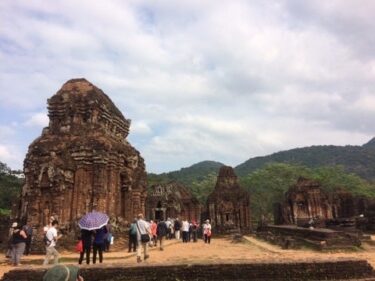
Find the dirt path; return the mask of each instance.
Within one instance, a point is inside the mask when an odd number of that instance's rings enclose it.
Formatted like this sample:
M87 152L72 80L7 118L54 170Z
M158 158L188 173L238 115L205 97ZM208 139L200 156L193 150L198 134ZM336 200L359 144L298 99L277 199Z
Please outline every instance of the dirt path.
M252 237L246 237L246 241L241 243L232 243L229 238L221 238L213 239L210 245L206 244L201 240L196 243L183 243L175 240L167 241L165 250L161 251L157 248L151 248L150 253L150 259L143 263L152 264L163 264L167 263L184 264L231 262L271 262L302 261L331 260L345 258L353 258L366 259L375 268L375 247L365 247L365 249L354 252L341 252L323 253L310 250L284 250L278 247ZM104 254L104 263L120 263L128 266L137 265L136 260L135 253L127 253L127 251L121 251L117 250ZM41 267L44 256L40 255L32 255L22 258L22 267ZM77 264L78 254L70 252L62 252L60 262ZM14 268L8 265L6 258L0 257L0 277L6 272Z

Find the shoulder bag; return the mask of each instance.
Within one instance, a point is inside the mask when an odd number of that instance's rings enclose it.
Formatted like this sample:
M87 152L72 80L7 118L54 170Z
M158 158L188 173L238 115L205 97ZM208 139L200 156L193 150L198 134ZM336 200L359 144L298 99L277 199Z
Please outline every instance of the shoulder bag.
M138 229L138 230L141 236L141 242L144 243L148 243L150 241L150 237L149 234L142 234L139 227L138 222L138 220L136 224Z

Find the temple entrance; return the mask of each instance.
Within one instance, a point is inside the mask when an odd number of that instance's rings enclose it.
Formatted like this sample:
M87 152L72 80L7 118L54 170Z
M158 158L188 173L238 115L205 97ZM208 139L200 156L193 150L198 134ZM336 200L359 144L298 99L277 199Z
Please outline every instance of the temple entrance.
M154 216L155 220L159 221L164 220L165 220L164 215L164 209L162 208L162 204L160 200L157 205L157 208L153 209L155 210L154 212Z
M164 212L161 210L157 210L156 208L155 213L155 220L159 221L163 221L164 219Z

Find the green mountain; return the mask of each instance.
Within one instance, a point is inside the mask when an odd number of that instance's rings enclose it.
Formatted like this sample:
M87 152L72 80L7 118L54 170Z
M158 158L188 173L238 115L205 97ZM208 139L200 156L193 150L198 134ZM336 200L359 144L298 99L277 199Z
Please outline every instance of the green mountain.
M325 166L334 166L339 165L343 167L346 172L355 174L363 178L371 181L375 181L375 137L367 143L361 146L335 146L331 145L327 146L315 146L293 149L279 152L266 156L252 158L234 168L238 176L244 176L256 170L261 168L270 163L283 163L301 165L311 168L315 168Z
M281 200L288 189L301 176L317 180L321 183L324 190L331 192L340 188L351 192L356 195L375 198L375 186L371 182L375 182L375 138L361 146L315 146L293 149L272 154L267 156L252 158L237 166L235 170L241 184L250 192L252 200L251 207L252 217L256 219L263 215L271 219L273 203ZM215 185L217 175L222 163L210 161L204 161L179 170L158 175L154 174L148 174L149 185L174 180L184 183L203 204L207 197L212 191Z
M203 161L190 166L185 168L181 168L180 170L166 173L158 174L148 173L148 181L149 185L154 183L158 183L172 181L178 181L183 184L189 186L194 182L199 182L204 180L208 175L213 174L217 175L220 168L223 164L219 162L211 161Z

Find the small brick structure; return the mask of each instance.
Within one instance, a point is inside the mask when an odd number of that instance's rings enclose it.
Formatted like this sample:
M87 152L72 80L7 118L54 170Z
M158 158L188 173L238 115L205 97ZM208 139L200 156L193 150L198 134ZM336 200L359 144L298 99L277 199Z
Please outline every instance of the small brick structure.
M220 169L216 184L214 189L207 199L207 209L203 217L207 218L211 220L211 224L214 229L214 233L230 234L231 233L248 233L251 229L250 202L250 194L238 183L238 179L232 167L226 166L222 166Z
M263 281L268 280L283 281L288 280L292 281L303 280L375 280L373 268L364 260L357 260L344 259L335 261L320 261L280 263L236 263L202 264L166 265L152 265L128 266L114 265L82 266L82 275L86 281L144 281L207 280L232 280L243 281L248 280ZM15 269L5 274L2 281L40 281L47 268L29 269Z
M146 202L146 217L153 220L165 220L168 218L185 218L189 221L200 221L201 206L197 198L193 195L189 189L182 184L174 181L168 183L151 185L148 190Z

